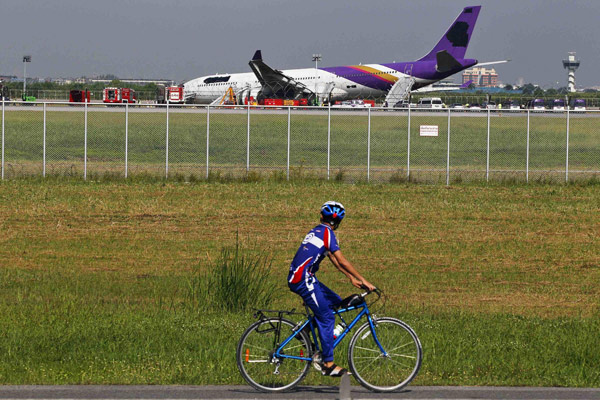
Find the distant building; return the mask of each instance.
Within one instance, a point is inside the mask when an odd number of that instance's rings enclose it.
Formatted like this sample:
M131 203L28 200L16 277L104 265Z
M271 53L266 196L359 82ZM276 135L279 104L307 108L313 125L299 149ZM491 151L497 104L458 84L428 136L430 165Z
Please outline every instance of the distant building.
M463 81L462 79L463 85L471 80L476 87L498 87L498 75L494 69L478 68L472 68L464 71L462 75Z
M17 77L12 75L0 75L0 81L8 82L12 82L17 80ZM22 82L22 79L21 80Z
M68 85L74 82L69 78L55 78L50 81L59 85Z

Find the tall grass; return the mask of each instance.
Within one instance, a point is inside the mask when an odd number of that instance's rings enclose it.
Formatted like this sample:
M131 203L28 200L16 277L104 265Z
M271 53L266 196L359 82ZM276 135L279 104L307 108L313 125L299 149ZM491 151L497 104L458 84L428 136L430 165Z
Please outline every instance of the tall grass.
M235 248L227 247L222 248L219 258L210 264L209 268L205 269L198 265L193 275L188 278L188 292L186 297L187 305L193 309L238 312L244 311L254 308L269 307L275 297L277 288L275 283L268 277L272 264L272 259L267 254L251 250L241 245L237 237Z

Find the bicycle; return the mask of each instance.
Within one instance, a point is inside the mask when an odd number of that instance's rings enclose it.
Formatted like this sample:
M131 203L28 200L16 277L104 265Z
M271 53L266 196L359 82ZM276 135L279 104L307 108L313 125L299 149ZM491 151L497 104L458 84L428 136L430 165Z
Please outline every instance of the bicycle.
M338 346L345 337L364 317L367 321L357 329L350 340L348 347L348 364L353 376L363 387L376 392L389 392L401 389L411 382L419 371L422 360L422 348L418 337L409 325L398 319L387 317L377 317L370 312L369 306L380 299L382 292L376 288L375 291L352 295L343 300L338 309L332 311L345 327L334 341L334 348ZM237 364L241 374L249 384L260 391L271 392L289 391L297 386L308 373L311 362L317 370L321 366L319 342L315 332L316 322L308 307L305 304L306 313L281 310L257 310L255 317L259 319L243 332L238 344L236 354ZM344 320L342 314L354 310L359 312L349 324ZM307 318L296 324L283 316L302 315ZM373 292L378 298L367 305L366 297Z

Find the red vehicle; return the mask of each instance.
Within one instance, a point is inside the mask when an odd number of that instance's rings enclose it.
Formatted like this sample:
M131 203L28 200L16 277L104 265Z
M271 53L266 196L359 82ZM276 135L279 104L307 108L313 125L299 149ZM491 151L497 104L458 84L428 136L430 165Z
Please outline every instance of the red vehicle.
M69 94L69 102L82 102L89 103L90 101L90 91L86 89L84 90L71 90Z
M273 106L308 106L308 98L294 99L278 99L264 98L259 101L258 105Z
M259 105L272 106L283 106L284 104L284 99L274 99L266 98L259 101Z
M184 90L183 86L172 86L166 87L161 84L157 86L156 99L157 104L166 104L167 102L171 104L184 104L185 101L184 96Z
M184 102L184 94L183 87L175 86L171 86L166 88L166 89L168 96L168 102L172 104L174 103L177 104L183 104Z
M103 96L103 103L135 103L137 99L136 95L135 90L127 88L120 88L110 87L104 89Z

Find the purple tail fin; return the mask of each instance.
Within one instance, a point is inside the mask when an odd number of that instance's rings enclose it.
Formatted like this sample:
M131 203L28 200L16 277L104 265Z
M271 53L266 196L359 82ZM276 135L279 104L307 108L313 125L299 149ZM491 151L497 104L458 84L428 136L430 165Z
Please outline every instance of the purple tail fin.
M475 6L471 7L466 7L457 18L445 34L431 51L418 61L436 60L436 54L441 51L445 50L456 59L463 59L465 55L481 6Z

